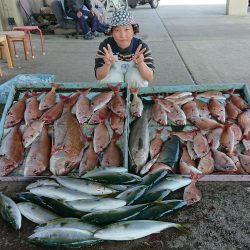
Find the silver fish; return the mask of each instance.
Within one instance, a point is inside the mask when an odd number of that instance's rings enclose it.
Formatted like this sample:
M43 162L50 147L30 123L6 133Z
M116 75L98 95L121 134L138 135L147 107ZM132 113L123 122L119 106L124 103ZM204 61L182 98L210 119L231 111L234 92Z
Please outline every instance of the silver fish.
M33 183L29 184L26 188L26 190L29 190L36 187L43 186L59 186L59 185L56 181L49 179L39 179L39 180Z
M95 182L87 180L75 178L65 177L55 177L56 181L62 185L63 186L67 188L88 194L93 195L104 195L113 193L116 190L111 190L113 189L107 187L102 184Z
M0 194L0 213L3 219L11 225L14 229L19 230L21 227L22 217L17 205L16 204L12 199L5 195L1 193Z
M80 229L74 228L52 228L46 230L37 232L28 237L28 242L29 242L36 245L47 247L56 247L60 249L65 248L79 247L82 246L91 245L95 243L100 242L101 241L93 238L93 233L92 233L87 230Z
M186 186L190 184L191 183L191 179L186 177L180 176L171 176L167 177L167 178L156 185L151 189L150 189L149 193L156 192L156 191L170 189L168 190L174 191Z
M127 240L132 240L141 238L149 235L155 233L159 233L159 232L168 228L175 228L180 229L184 227L180 224L159 221L147 220L129 220L131 221L118 222L107 226L97 231L94 235L94 237L101 239L110 240L122 241Z
M133 161L136 166L136 171L139 172L142 167L146 164L149 153L149 142L150 144L149 137L148 114L148 110L144 109L143 113L141 117L135 121L132 127L129 140L129 148L132 158Z
M66 202L66 203L75 209L85 212L90 212L99 211L107 209L113 209L125 206L127 202L121 199L107 198L95 198L97 199L85 200L87 199L81 200L70 201Z
M41 186L39 187L38 187L30 189L30 192L36 195L41 196L47 197L55 199L61 199L67 201L75 200L80 199L91 199L95 197L88 194L74 190L64 187L46 186Z
M56 214L48 210L41 207L36 204L29 202L20 202L22 203L18 203L17 205L22 215L24 216L31 221L37 224L41 224L46 222L60 217Z
M55 228L72 228L90 231L90 232L94 232L100 228L98 226L87 223L82 222L80 219L74 218L60 218L58 219L51 220L43 224L38 225L34 230L34 232L44 231L45 230Z

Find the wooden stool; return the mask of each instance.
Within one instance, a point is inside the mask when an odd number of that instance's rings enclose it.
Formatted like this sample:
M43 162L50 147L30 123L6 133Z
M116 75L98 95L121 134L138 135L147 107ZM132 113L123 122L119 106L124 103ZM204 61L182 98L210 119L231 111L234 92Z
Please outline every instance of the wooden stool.
M20 41L22 41L24 50L25 58L27 61L28 59L28 50L26 37L25 32L21 31L2 31L1 30L0 35L6 35L8 44L11 57L12 61L12 65L15 66L14 59L12 55L11 45L11 41L12 43L13 41L15 56L16 54L15 42Z
M1 59L3 59L2 49L4 50L7 62L9 68L13 68L13 59L11 58L11 54L9 48L9 46L7 40L6 35L0 35L0 44L1 48L0 46L1 52Z
M29 32L36 30L38 31L40 35L40 39L42 48L42 54L45 55L44 46L43 36L42 33L41 28L40 30L38 26L21 26L17 27L14 27L13 30L22 31L27 32L28 34L30 45L31 52L32 56L32 58L34 58L34 54L32 44L32 40L31 33Z

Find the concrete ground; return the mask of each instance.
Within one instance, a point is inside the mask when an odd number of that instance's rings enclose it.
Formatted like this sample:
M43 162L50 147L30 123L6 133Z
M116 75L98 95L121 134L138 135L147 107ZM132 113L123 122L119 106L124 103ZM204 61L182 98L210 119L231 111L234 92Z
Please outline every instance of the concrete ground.
M201 84L242 82L250 84L250 16L225 16L225 1L217 0L222 4L206 4L206 2L216 3L216 1L195 0L197 1L182 0L183 4L169 5L175 1L161 0L161 4L155 11L147 5L138 7L132 11L141 28L140 36L150 47L156 63L156 73L152 85ZM106 242L86 249L132 250L143 249L180 249L223 250L250 249L250 186L249 182L199 182L198 186L202 190L203 198L200 203L164 218L165 221L189 223L190 234L182 234L176 230L167 230L159 234L139 240L126 242ZM67 39L63 36L45 36L46 56L42 56L38 37L34 36L36 58L24 62L22 52L16 60L17 67L10 70L4 64L4 75L0 79L2 83L18 74L29 73L45 73L56 74L56 81L85 82L91 82L95 80L93 70L95 52L102 38L98 38L93 41L77 40L73 38ZM24 225L19 233L1 223L1 236L0 241L1 249L40 249L27 244L25 239L30 233L34 225L24 220ZM0 182L1 191L5 186L8 194L22 190L27 183L22 182L16 183ZM182 190L176 194L177 199L182 197ZM190 6L189 2L197 2Z

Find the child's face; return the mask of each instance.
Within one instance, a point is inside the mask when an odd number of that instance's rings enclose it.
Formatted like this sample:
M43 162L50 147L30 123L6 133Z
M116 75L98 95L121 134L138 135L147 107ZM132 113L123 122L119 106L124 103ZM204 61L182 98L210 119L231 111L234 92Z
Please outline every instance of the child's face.
M134 33L132 25L128 25L124 26L117 26L112 29L112 36L119 47L123 49L128 48L131 43L131 41L134 35Z

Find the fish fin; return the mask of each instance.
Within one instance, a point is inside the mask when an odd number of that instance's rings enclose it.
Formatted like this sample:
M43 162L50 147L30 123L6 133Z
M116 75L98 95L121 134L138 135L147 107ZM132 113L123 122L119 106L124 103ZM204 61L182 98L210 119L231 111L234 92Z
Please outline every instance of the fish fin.
M138 89L140 88L136 87L130 87L130 92L133 94L137 94L138 93Z
M184 129L185 125L175 125L171 124L172 131L177 132L182 131Z
M54 90L62 86L60 85L62 84L59 84L51 83L52 90L53 88Z
M190 171L190 174L192 181L196 182L205 176L204 174L199 174L195 173L192 171Z
M182 232L186 234L190 234L191 233L188 227L192 224L187 222L185 223L180 223L176 225L176 228Z
M158 199L153 202L153 203L157 205L157 204L161 204L161 203L164 199L166 197L159 197Z
M58 151L63 150L64 150L65 146L66 145L60 146L54 146L52 143L51 151L51 155L52 155ZM66 153L66 150L65 151Z
M79 97L79 95L81 94L77 93L76 94L72 96L68 99L67 104L69 104L70 107L73 107L77 101Z

